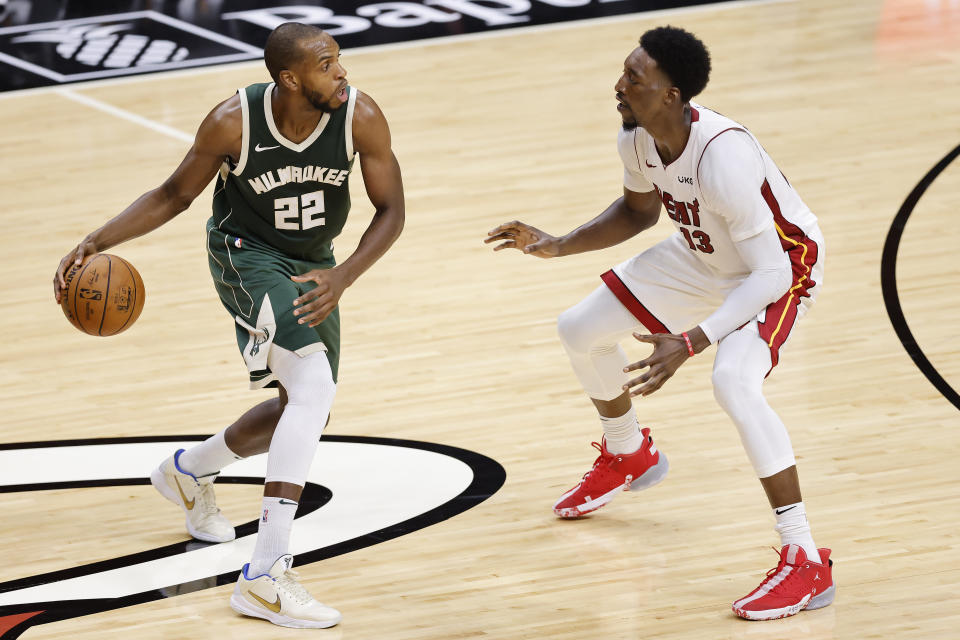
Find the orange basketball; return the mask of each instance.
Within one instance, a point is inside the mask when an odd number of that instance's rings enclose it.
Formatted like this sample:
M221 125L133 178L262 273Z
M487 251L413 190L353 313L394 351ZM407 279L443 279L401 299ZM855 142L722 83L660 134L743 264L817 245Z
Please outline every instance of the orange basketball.
M145 298L144 284L138 272L131 264L115 255L99 253L85 257L80 266L72 264L65 274L66 288L61 298L61 307L68 320L81 331L95 336L111 336L126 330L135 322L142 310Z

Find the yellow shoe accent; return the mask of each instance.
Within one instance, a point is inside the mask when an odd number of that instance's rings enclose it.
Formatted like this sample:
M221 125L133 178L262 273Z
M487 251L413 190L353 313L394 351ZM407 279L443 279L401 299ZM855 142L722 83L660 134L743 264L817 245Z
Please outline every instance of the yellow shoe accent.
M177 468L176 459L182 449L161 463L150 475L151 483L162 496L183 510L186 528L190 535L198 540L217 543L234 540L236 535L233 527L217 506L213 485L215 475L205 476L198 478Z
M279 594L278 593L275 602L269 603L254 593L249 592L245 595L251 596L258 602L267 609L275 613L280 613L282 606Z
M178 490L184 506L188 510L193 510L195 503L195 499L188 500L177 478L174 478L174 480Z
M230 607L240 614L263 619L280 626L296 628L326 628L336 625L342 618L340 611L316 601L299 582L297 573L291 569L293 560L292 555L286 554L277 559L268 573L248 577L249 565L244 565L230 600Z

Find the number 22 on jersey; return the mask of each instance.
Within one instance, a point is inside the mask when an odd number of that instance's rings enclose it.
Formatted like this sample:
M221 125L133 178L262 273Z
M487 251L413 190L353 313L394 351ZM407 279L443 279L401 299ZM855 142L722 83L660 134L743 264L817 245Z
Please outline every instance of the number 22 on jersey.
M274 199L275 223L275 228L282 230L306 230L325 225L325 218L321 216L324 212L324 194L322 190L303 194L299 197L286 197Z

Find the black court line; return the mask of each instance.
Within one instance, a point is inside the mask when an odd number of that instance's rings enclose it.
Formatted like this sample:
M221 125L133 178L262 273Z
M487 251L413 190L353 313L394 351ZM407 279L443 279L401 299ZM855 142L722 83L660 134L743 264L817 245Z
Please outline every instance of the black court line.
M469 450L428 442L374 437L325 435L322 441L373 444L420 449L446 455L467 464L473 472L473 478L469 486L449 501L415 517L345 541L296 555L297 566L302 566L394 539L448 519L481 503L498 491L506 481L506 470L493 459ZM46 602L0 606L0 640L13 640L34 626L136 605L235 582L240 572L236 570L226 573L167 587L115 598ZM189 540L160 548L36 576L0 583L1 592L135 564L146 559L186 552L210 543ZM0 450L110 444L205 440L208 436L189 435L183 436L122 437L0 444ZM149 478L44 483L11 487L17 491L25 491L148 484ZM308 482L297 517L318 509L332 498L332 494L328 488ZM221 477L218 482L246 484L263 482L263 478ZM237 536L253 532L258 524L254 521L237 526Z
M0 593L8 592L93 574L175 555L216 544L189 539L161 547L68 568L8 581L0 582ZM0 488L0 493L121 486L150 485L150 478L114 479L41 483L30 485L8 485ZM308 481L303 490L295 518L301 518L317 510L332 499L332 491L328 488ZM243 484L263 486L264 478L227 476L216 479L218 484ZM256 533L259 525L258 519L234 526L237 538ZM181 589L178 593L189 592Z
M886 239L881 258L881 287L887 312L896 333L908 354L920 370L940 393L959 410L960 408L960 396L939 373L922 351L910 330L902 309L897 288L896 273L897 255L901 239L907 222L922 195L933 182L960 154L960 144L938 162L918 183L904 201L892 223Z

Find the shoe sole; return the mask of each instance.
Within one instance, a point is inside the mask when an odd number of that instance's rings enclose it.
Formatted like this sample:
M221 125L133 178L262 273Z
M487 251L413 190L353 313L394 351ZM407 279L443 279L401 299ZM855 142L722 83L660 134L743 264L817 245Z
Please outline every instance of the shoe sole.
M651 487L661 482L666 476L669 469L669 463L664 453L660 450L658 461L640 476L631 482L627 491L640 491ZM575 519L595 511L610 502L625 487L619 486L613 490L586 503L572 507L568 507L560 509L554 508L554 513L559 517L565 519Z
M795 615L802 611L810 611L825 607L829 605L834 601L836 589L835 584L815 597L810 598L795 605L778 609L765 610L761 611L753 611L733 608L733 611L740 617L748 620L759 621L779 619Z
M834 583L826 590L810 599L810 600L804 610L813 610L825 607L833 603L835 596L836 588L836 584Z
M203 542L218 543L228 542L235 539L235 531L230 538L220 538L213 535L198 530L193 527L187 514L188 511L182 502L178 494L174 492L166 480L164 472L158 467L152 471L150 477L151 485L166 499L181 509L185 515L185 525L188 532L192 537Z
M740 617L749 620L759 621L779 619L795 615L804 609L810 598L809 594L802 600L796 604L776 609L762 610L748 610L733 608L734 612Z
M592 512L600 508L611 501L616 494L623 490L622 484L611 491L588 502L573 507L559 508L554 507L554 513L559 517L565 519L575 519Z
M328 628L336 625L342 620L342 616L338 616L335 620L329 621L319 621L305 620L277 614L255 607L240 595L233 593L230 599L230 607L236 612L249 617L253 617L263 619L276 625L291 628Z
M639 477L631 482L628 491L640 491L651 487L661 482L667 475L669 468L669 463L667 458L664 453L660 450L658 461Z

